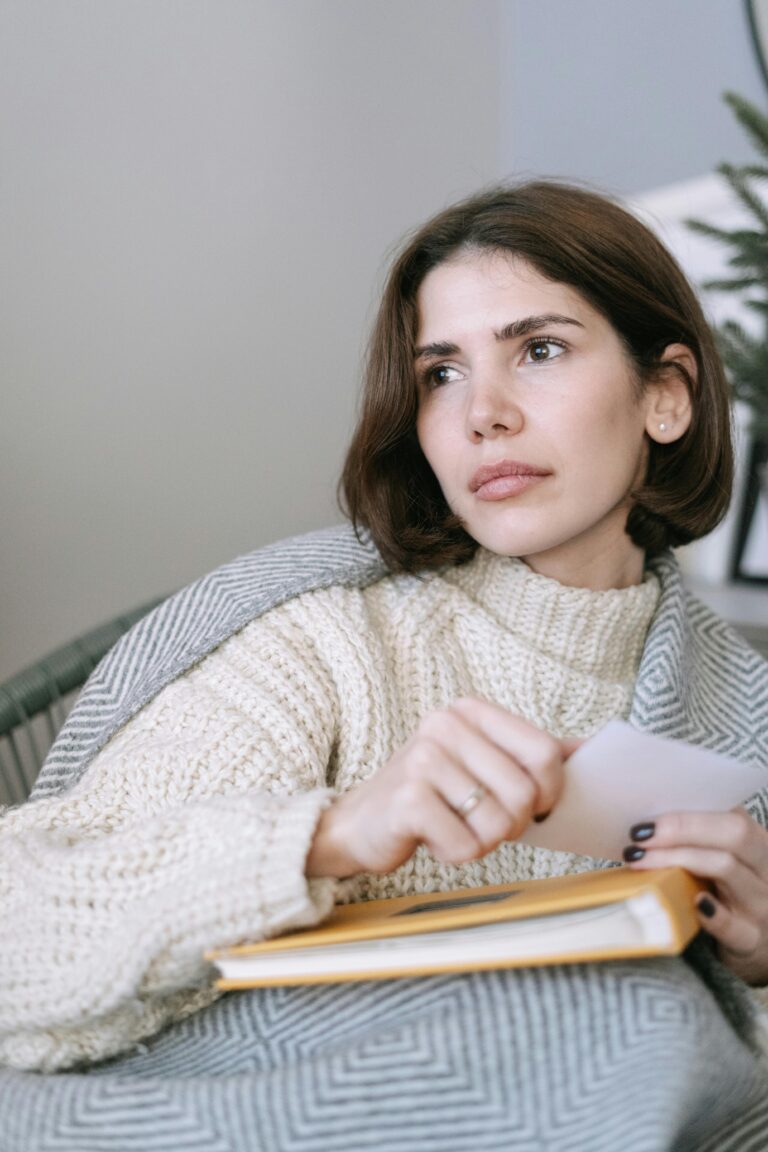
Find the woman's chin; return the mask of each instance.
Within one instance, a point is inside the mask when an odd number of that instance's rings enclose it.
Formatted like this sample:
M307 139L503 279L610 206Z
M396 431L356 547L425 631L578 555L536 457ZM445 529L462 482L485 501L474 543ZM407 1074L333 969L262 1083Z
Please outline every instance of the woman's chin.
M546 553L563 545L568 539L551 531L545 532L541 531L541 516L536 516L538 524L530 526L528 530L518 524L513 527L499 524L491 525L464 520L463 525L468 534L487 550L503 556L516 557L524 557L541 553Z

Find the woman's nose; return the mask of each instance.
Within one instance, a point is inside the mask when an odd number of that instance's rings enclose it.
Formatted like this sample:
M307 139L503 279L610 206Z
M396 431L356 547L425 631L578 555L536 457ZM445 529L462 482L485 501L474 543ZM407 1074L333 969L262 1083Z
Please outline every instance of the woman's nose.
M489 378L484 380L474 382L470 392L467 410L467 432L471 439L478 440L505 434L513 434L519 432L523 425L523 413L511 394L512 382Z

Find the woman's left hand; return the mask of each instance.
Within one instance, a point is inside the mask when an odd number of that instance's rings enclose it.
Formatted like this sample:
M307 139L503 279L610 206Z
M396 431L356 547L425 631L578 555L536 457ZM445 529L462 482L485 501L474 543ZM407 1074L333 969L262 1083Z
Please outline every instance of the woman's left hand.
M647 823L633 826L629 834L631 842L624 851L624 859L633 869L648 869L672 866L681 867L712 883L712 892L699 894L697 906L702 927L717 941L720 958L726 966L751 985L768 984L768 832L740 807L728 812L672 812Z

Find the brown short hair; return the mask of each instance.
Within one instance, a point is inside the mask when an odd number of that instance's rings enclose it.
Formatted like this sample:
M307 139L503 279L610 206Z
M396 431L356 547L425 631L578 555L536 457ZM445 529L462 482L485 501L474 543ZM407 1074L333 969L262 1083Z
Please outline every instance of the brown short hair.
M449 508L415 435L418 400L414 355L417 322L416 295L427 273L464 249L505 251L530 263L544 277L573 287L610 322L622 340L642 388L661 371L678 370L684 377L694 408L689 428L679 440L665 445L650 441L646 482L634 494L626 529L632 540L650 555L705 535L722 519L730 501L733 467L729 391L715 343L694 292L675 260L650 230L617 203L586 188L538 180L515 186L497 187L456 204L431 219L409 239L390 271L370 341L361 410L340 481L340 502L358 530L367 528L391 569L411 571L467 561L478 547ZM698 380L691 379L682 366L662 369L660 355L672 342L687 345L697 358Z

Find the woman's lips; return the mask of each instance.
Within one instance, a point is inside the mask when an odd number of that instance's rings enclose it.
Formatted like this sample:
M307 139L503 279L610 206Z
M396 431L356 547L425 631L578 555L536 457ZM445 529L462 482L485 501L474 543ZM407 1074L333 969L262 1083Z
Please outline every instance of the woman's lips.
M470 488L478 499L486 501L499 501L519 494L547 477L550 473L532 466L511 461L505 461L494 465L486 465L477 470L470 482Z
M501 500L514 496L536 484L547 477L543 474L530 474L516 474L498 477L483 484L475 491L475 495L478 499L486 501L494 501Z

